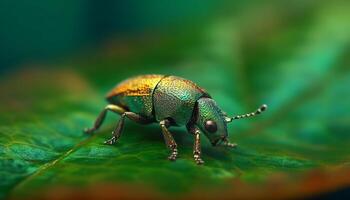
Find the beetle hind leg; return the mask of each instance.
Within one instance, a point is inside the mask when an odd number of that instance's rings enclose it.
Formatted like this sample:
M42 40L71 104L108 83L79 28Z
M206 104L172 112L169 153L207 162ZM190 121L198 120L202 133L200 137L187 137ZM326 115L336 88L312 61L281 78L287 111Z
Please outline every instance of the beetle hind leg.
M135 122L142 124L147 124L152 122L151 120L141 116L141 115L131 112L124 112L121 116L120 120L118 121L117 125L112 133L112 137L104 142L105 144L109 144L111 145L117 142L117 141L120 137L123 130L124 126L125 119L126 117Z
M111 111L117 113L117 114L121 114L125 112L125 109L119 106L111 104L109 104L103 109L95 121L95 122L92 128L88 128L84 129L84 133L91 134L97 130L99 129L103 122L106 116L107 112L107 111Z
M168 159L172 161L176 160L178 154L177 145L174 139L168 129L168 128L170 125L170 124L169 120L165 119L160 122L160 124L164 138L165 142L167 146L171 151L171 153L168 158Z
M104 142L104 144L109 144L111 145L117 142L118 139L120 138L122 130L123 130L124 126L125 119L126 115L126 113L123 113L121 116L121 117L118 122L116 127L115 128L112 133L112 137Z

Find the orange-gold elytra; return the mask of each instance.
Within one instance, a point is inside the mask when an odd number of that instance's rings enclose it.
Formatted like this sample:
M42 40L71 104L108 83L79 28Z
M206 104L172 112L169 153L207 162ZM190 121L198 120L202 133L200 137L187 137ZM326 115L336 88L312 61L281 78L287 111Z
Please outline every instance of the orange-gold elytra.
M164 76L165 75L142 75L144 76L139 76L129 79L126 80L119 84L114 88L107 94L107 98L108 98L119 95L126 96L146 96L150 95L153 90L159 82Z

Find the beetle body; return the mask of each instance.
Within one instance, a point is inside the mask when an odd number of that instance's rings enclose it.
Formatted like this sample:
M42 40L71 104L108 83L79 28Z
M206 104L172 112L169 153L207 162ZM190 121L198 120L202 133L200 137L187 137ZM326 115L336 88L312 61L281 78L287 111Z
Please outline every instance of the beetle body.
M191 81L176 76L156 75L143 75L127 79L120 83L107 94L106 98L109 103L99 116L96 121L93 128L87 129L84 132L91 133L98 129L102 123L108 110L118 113L122 116L112 134L112 138L106 141L107 144L113 144L119 139L124 123L124 119L128 118L136 122L144 124L156 122L159 122L166 144L171 150L170 160L175 160L177 156L177 145L168 129L171 126L181 126L186 125L187 129L195 137L194 154L195 161L199 164L204 163L200 157L200 136L203 132L214 146L221 142L223 146L233 147L237 146L228 142L227 123L240 118L253 116L260 113L266 109L266 105L264 105L255 112L230 118L218 107L216 103L206 91Z
M169 119L177 125L186 125L190 120L197 100L203 97L210 97L204 90L191 81L175 76L153 75L144 75L129 79L116 86L107 96L107 101L111 103L122 107L128 110L141 115L151 120L157 121L159 122L164 119Z

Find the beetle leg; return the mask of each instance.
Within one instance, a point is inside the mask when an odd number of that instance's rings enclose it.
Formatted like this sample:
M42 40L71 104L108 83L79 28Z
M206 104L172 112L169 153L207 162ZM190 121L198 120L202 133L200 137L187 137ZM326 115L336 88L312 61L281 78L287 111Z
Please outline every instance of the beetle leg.
M125 111L122 107L116 106L118 105L109 104L103 109L97 118L95 122L93 127L91 128L86 128L84 131L85 133L90 134L97 130L102 124L106 116L107 112L107 111L111 111L120 114L124 113Z
M155 121L151 120L153 119L149 119L142 116L138 114L131 112L127 112L123 113L126 114L126 117L133 121L138 123L141 124L149 124Z
M201 153L200 138L200 132L198 129L195 133L194 147L194 151L193 152L194 158L197 164L203 164L204 162L201 158Z
M174 161L172 160L176 160L178 152L177 149L177 145L174 139L168 129L168 128L170 125L170 124L169 120L165 119L160 122L160 124L164 138L165 142L167 146L171 151L171 153L168 159Z
M221 145L226 147L235 148L237 147L237 144L235 143L228 142L230 141L228 139L224 139Z
M107 140L103 143L108 144L110 144L111 145L115 143L120 137L122 131L124 127L124 123L126 115L126 113L123 113L121 116L121 117L118 122L117 125L112 133L112 137L108 140Z
M199 129L198 128L194 126L189 126L191 127L188 127L189 132L193 134L194 135L194 139L193 154L194 159L197 164L203 164L204 162L201 158L201 152L200 137L201 133Z
M118 121L117 125L112 133L112 138L111 138L103 143L107 144L111 144L111 145L115 143L120 137L123 129L124 128L124 124L125 118L126 117L133 121L138 122L136 123L146 124L152 122L148 119L143 117L142 116L132 112L124 112L121 116L120 120Z

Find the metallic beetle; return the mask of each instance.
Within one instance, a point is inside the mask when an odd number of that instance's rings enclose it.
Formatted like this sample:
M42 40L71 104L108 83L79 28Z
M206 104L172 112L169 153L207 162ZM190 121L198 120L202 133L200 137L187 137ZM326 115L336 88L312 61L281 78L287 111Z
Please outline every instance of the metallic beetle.
M201 154L200 139L202 133L207 137L213 146L220 144L229 147L237 147L228 141L227 124L237 119L254 116L266 110L267 106L263 105L256 111L248 114L229 117L220 109L216 103L206 91L190 81L176 76L154 75L143 75L128 79L120 83L108 93L106 98L109 103L101 112L95 122L93 127L83 131L86 133L92 133L100 127L106 115L107 111L112 111L121 115L121 117L112 133L112 137L104 143L109 144L114 144L120 137L124 125L125 117L133 121L143 124L147 124L155 122L159 123L167 146L172 151L168 159L176 160L178 152L176 143L168 129L171 126L179 126L186 125L187 129L194 137L194 145L193 156L197 164L202 164Z

